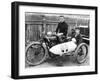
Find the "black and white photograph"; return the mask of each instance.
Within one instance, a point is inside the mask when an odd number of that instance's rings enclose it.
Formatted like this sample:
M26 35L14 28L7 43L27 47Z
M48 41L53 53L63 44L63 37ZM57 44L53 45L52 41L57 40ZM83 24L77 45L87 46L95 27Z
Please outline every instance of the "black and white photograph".
M13 48L12 55L12 78L34 78L47 77L64 76L92 74L97 74L97 39L97 7L91 6L68 5L55 4L37 3L35 3L19 2L16 2L12 3L12 50ZM15 40L19 39L18 40L18 41Z
M39 68L44 67L48 67L63 66L80 66L89 65L89 43L90 39L89 38L90 20L90 15L78 14L61 14L57 13L53 14L47 13L47 14L45 13L25 12L25 54L26 54L25 58L26 58L25 62L25 66L26 68L33 67L33 68L35 67Z

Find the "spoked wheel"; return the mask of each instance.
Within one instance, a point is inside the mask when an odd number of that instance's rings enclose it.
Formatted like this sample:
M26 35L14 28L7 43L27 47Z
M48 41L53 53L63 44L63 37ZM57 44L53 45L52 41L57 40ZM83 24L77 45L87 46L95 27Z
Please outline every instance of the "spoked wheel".
M42 47L44 46L38 42L33 42L29 44L26 48L26 62L30 65L36 65L40 64L46 59L47 55L47 53L46 48Z
M75 52L76 56L76 61L80 64L85 62L88 54L88 45L84 43L81 43L77 48Z

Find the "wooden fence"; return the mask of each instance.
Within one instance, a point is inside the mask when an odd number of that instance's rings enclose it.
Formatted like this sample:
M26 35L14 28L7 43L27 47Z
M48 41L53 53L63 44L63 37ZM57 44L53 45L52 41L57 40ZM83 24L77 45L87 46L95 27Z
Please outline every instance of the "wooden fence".
M44 21L46 22L40 21L26 21L25 24L26 28L25 26L26 31L25 29L26 34L25 32L26 41L36 41L40 39L42 32L44 32L44 30L46 34L49 30L50 31L55 32L58 24L58 22L50 21ZM68 22L68 32L70 35L70 30L75 27L76 23Z
M24 41L38 41L40 39L42 32L48 33L46 32L50 31L54 32L56 30L58 23L58 21L49 21L45 20L47 21L43 21L39 20L41 21L37 20L33 20L35 21L25 21L25 34L26 40ZM72 34L71 33L71 29L75 28L77 25L85 25L89 26L89 24L86 20L86 22L80 22L80 19L78 22L68 21L66 21L68 25L68 35ZM89 34L89 30L86 31L86 29L84 32L82 28L82 33L88 35Z

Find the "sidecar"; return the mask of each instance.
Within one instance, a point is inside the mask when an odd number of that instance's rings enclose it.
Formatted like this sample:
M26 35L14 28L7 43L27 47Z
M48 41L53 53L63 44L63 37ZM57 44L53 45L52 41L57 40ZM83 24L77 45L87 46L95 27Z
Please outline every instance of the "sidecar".
M38 65L46 61L46 58L47 60L49 56L50 58L50 53L49 55L50 51L50 47L49 49L46 43L34 42L33 42L29 44L26 48L26 62L30 65ZM77 46L72 50L71 50L68 52L69 49L67 47L63 47L65 48L61 51L64 52L65 49L67 52L61 54L60 52L61 55L60 56L64 55L68 55L69 57L69 55L73 57L71 58L74 59L74 62L78 62L76 63L81 64L85 62L87 58L88 54L88 45L85 43L81 43ZM64 44L66 43L61 44L63 45ZM60 46L60 44L57 45ZM60 47L63 48L62 46Z

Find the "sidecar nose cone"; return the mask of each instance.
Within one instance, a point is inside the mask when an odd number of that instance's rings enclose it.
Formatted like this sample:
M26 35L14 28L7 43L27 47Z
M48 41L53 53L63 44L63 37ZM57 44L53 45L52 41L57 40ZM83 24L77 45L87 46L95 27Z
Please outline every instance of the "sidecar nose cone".
M62 52L60 44L58 45L56 45L50 48L49 51L54 54L58 55L62 55L63 52ZM64 51L64 50L63 49L63 51Z

